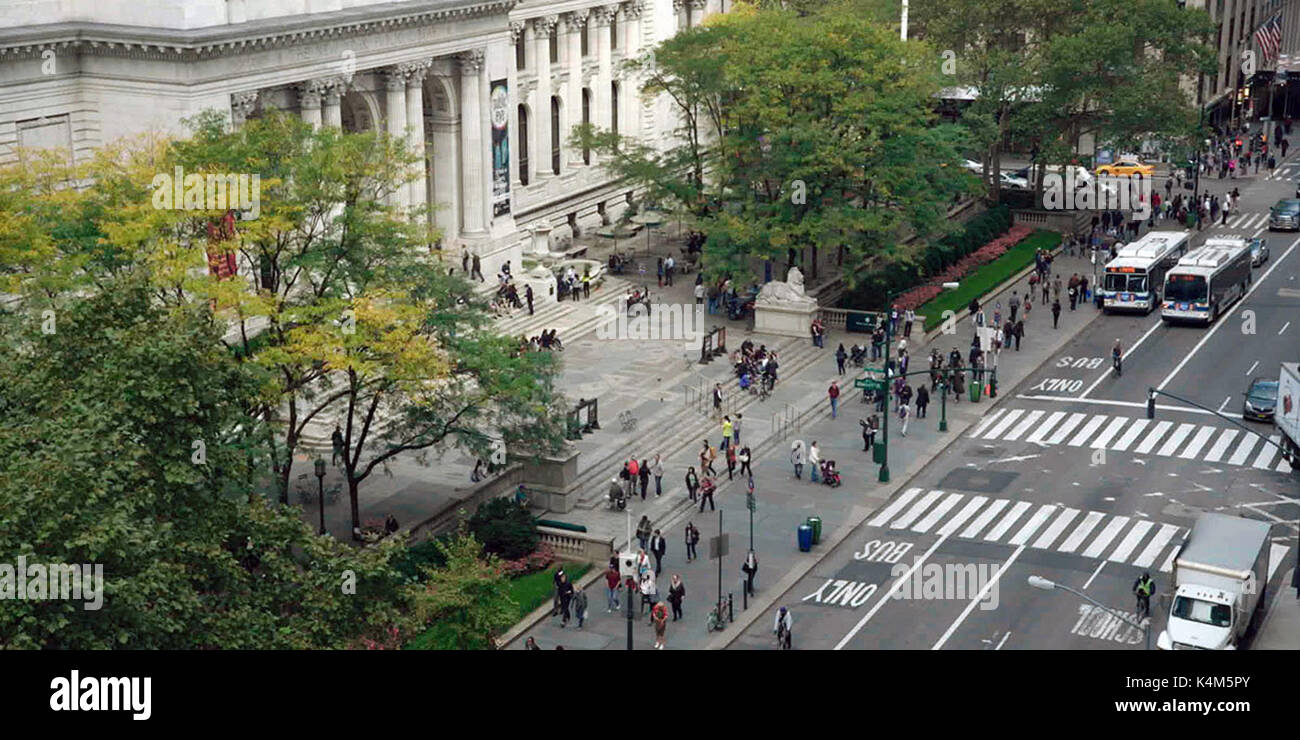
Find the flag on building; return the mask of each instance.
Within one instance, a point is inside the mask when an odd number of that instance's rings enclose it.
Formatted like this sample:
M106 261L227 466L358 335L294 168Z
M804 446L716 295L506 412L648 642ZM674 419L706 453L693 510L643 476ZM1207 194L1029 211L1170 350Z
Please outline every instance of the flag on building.
M1275 14L1259 26L1255 32L1254 37L1263 57L1263 65L1268 65L1276 58L1280 50L1281 34L1281 12Z

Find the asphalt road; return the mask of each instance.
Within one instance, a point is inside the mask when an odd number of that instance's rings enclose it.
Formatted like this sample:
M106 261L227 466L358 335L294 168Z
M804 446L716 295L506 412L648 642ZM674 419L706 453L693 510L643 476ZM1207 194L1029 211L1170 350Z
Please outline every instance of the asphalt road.
M1300 358L1300 234L1265 232L1268 207L1280 197L1293 197L1297 158L1294 154L1276 176L1202 181L1213 193L1239 186L1243 196L1240 216L1194 235L1193 246L1219 233L1267 235L1272 257L1255 271L1251 291L1210 328L1162 324L1159 315L1103 315L1089 305L1090 322L1060 355L1044 363L962 439L957 440L777 601L794 610L796 649L1143 649L1144 633L1071 593L1030 588L1026 578L1036 574L1079 590L1102 604L1133 613L1132 583L1144 570L1153 573L1160 596L1152 602L1151 643L1165 624L1173 554L1200 512L1219 511L1274 522L1267 600L1287 587L1280 581L1293 562L1300 509L1300 481L1266 439L1275 433L1270 423L1244 422L1248 432L1217 416L1169 398L1160 398L1155 420L1145 418L1145 397L1153 386L1239 418L1243 393L1252 377L1276 377L1279 362ZM764 615L732 645L737 648L772 648L772 614ZM1108 354L1116 337L1126 349L1123 376L1112 373Z

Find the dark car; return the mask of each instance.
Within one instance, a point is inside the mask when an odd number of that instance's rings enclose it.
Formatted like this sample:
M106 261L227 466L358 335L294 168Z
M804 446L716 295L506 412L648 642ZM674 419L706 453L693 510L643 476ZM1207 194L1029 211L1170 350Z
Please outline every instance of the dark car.
M1268 225L1269 230L1300 230L1300 198L1279 200L1270 210Z
M1279 381L1263 378L1254 378L1246 393L1246 398L1243 404L1243 418L1248 420L1269 421L1273 420L1277 400Z

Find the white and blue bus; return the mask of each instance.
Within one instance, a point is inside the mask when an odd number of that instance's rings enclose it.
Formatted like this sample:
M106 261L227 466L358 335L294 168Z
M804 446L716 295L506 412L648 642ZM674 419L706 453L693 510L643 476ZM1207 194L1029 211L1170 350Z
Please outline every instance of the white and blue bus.
M1230 305L1245 295L1252 280L1250 247L1246 239L1238 237L1208 239L1203 246L1188 253L1166 274L1161 315L1164 321L1190 321L1211 324Z
M1119 249L1115 258L1106 264L1101 287L1103 311L1134 310L1148 313L1160 304L1160 291L1163 286L1165 274L1187 251L1190 241L1190 233L1179 231L1154 231Z

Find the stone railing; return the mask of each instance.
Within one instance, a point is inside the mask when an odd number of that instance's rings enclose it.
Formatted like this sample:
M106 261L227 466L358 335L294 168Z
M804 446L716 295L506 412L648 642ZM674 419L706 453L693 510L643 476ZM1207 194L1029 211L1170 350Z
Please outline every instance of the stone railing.
M482 482L476 487L465 493L463 498L451 501L435 514L411 526L409 530L412 541L427 539L455 528L460 523L459 512L464 509L466 517L472 516L479 506L495 498L505 496L513 496L519 485L524 482L524 464L515 464L509 466L496 476Z
M572 562L586 562L603 566L616 552L613 538L602 539L594 535L547 527L537 527L542 543L550 546L558 558Z
M884 314L880 312L875 312L827 307L820 307L817 315L826 329L835 329L843 331L848 331L847 327L850 315L863 317L878 316L884 319ZM924 326L925 317L918 314L915 318L917 325ZM862 323L857 323L853 331L861 331Z
M1064 234L1076 234L1086 230L1090 222L1091 212L1076 210L1061 210L1057 211L1039 210L1017 210L1012 211L1014 224L1021 224L1035 228L1055 231Z

